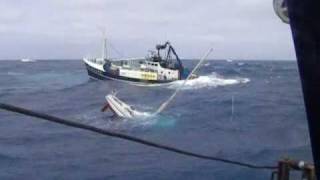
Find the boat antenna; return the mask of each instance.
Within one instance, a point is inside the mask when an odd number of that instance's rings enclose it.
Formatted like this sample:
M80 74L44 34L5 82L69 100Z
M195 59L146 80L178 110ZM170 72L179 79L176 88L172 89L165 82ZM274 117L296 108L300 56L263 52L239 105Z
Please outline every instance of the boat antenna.
M155 113L152 115L156 115L163 111L174 98L180 90L184 87L186 83L192 76L192 75L200 66L213 50L211 47L204 55L188 76L183 82L176 90L166 101L162 103Z

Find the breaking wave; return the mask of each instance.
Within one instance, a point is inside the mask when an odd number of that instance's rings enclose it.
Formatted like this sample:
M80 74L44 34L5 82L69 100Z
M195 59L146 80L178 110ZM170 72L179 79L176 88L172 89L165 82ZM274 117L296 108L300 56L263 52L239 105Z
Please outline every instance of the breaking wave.
M232 85L246 83L250 82L250 79L248 78L225 78L222 76L215 73L210 74L212 75L202 76L197 77L199 78L188 80L185 85L182 89L198 89L206 87L214 87ZM180 80L175 82L174 82L169 85L168 88L173 89L175 89L179 87L184 81L185 80Z

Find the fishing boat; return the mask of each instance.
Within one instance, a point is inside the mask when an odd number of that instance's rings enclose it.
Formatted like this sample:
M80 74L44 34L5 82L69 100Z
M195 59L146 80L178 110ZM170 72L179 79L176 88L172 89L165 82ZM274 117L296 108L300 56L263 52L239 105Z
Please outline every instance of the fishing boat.
M156 84L167 83L186 78L188 74L188 70L184 68L184 67L180 59L172 45L168 41L163 44L156 45L156 51L152 51L144 58L136 58L116 59L108 58L107 53L107 45L105 37L103 43L102 54L101 58L83 58L88 74L92 78L102 80L115 80L138 83L151 84Z

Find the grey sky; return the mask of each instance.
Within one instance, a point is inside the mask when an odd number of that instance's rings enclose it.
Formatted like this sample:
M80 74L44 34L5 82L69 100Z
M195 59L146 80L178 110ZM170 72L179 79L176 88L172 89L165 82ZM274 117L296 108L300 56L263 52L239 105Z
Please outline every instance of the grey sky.
M109 40L119 50L129 57L144 57L149 49L153 49L155 44L169 39L181 57L188 58L198 58L211 46L215 49L211 58L254 59L295 59L294 49L289 26L281 22L273 11L272 0L204 0L200 1L190 0L81 0L0 0L0 59L14 59L27 57L52 59L57 58L79 58L90 55L99 55L101 43L101 32L99 28L106 27Z

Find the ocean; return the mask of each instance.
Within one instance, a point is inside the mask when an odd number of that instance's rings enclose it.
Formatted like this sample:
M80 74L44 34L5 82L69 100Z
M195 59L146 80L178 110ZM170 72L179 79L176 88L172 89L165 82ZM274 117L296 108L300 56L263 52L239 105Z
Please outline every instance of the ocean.
M100 128L129 135L207 155L261 165L277 165L278 160L288 157L298 160L312 161L312 157L307 124L297 65L295 61L236 61L214 60L205 62L198 72L200 77L187 83L165 110L155 117L138 119L113 119L110 113L100 111L105 102L105 95L113 91L117 91L117 97L141 112L152 113L167 99L182 82L178 81L166 86L154 87L142 87L114 81L97 81L89 78L84 65L81 60L39 60L34 62L8 61L2 60L0 64L0 102L7 103L68 119ZM271 174L270 170L258 170L189 157L130 142L56 124L38 119L0 110L0 179L144 179L215 179L219 180L230 179L244 180L251 179L269 179ZM191 69L198 61L194 60L185 60L184 64Z

